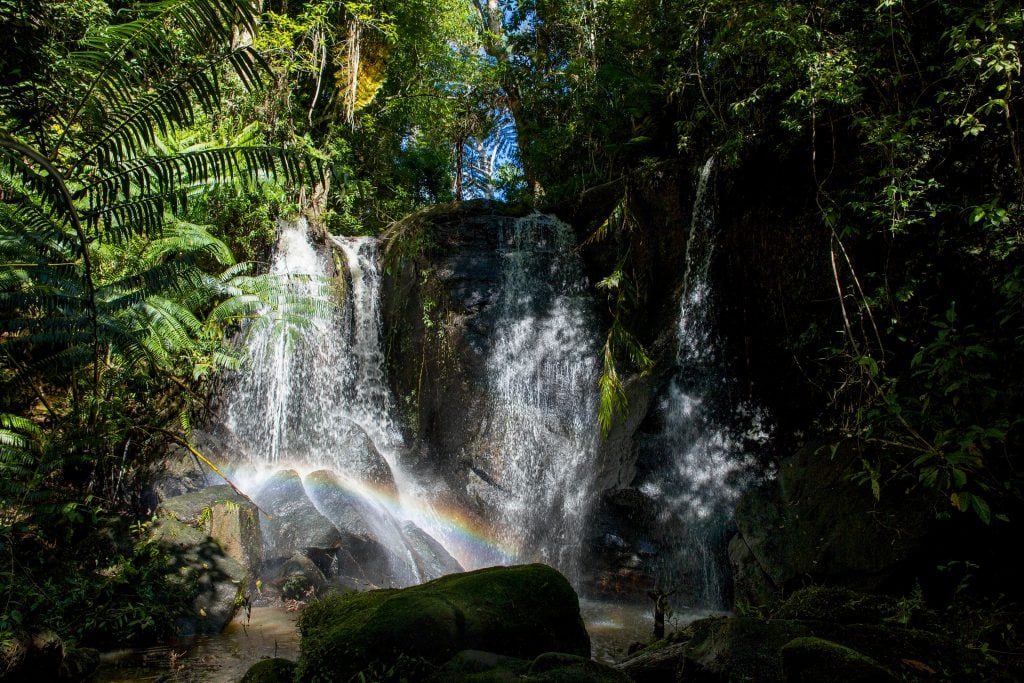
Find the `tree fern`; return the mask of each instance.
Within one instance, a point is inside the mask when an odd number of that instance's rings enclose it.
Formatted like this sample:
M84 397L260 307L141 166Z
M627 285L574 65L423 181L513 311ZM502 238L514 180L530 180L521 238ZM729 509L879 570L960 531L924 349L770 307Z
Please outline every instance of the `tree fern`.
M236 31L253 32L256 20L254 5L247 0L155 0L120 10L114 23L99 23L74 38L69 50L55 52L50 68L64 77L29 81L0 79L0 314L0 371L13 393L0 410L16 408L17 396L34 396L48 405L46 426L65 441L65 451L88 459L92 474L79 479L78 485L99 481L116 444L148 443L164 431L190 428L187 416L196 397L191 383L222 367L237 367L241 360L225 345L225 332L243 318L292 304L286 285L236 265L227 247L204 228L180 219L191 202L217 185L258 183L268 179L296 185L319 180L319 170L306 158L287 149L255 145L252 127L231 139L174 141L175 133L218 105L226 78L251 88L259 82L263 63L251 47L232 44ZM19 22L28 9L21 1L0 2L0 23ZM3 422L1 436L13 449L17 430ZM53 471L65 457L55 449L43 470ZM68 397L46 397L62 385ZM301 305L284 317L301 317Z

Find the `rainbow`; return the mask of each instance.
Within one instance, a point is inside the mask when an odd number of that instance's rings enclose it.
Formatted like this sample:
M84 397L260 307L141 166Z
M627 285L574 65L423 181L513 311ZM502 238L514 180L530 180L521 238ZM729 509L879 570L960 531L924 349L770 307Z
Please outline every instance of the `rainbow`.
M304 463L282 462L255 467L246 467L236 470L233 475L240 489L248 495L257 492L274 473L290 469L298 473L311 500L336 491L353 498L385 509L395 520L412 522L435 539L467 570L489 566L514 564L519 557L522 540L507 533L499 534L483 520L460 507L429 500L426 495L400 495L396 487L359 480L327 467L317 467ZM330 477L310 476L321 471L330 472Z

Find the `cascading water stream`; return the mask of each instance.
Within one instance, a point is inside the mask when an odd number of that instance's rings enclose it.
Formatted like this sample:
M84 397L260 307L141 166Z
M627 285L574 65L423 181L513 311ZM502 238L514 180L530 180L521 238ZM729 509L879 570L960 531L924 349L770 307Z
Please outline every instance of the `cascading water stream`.
M723 563L724 533L735 499L747 484L750 460L736 434L752 440L766 439L760 413L743 405L724 415L712 405L722 390L724 370L719 357L712 316L709 277L714 242L713 157L703 165L698 180L687 243L678 319L675 369L657 404L662 423L660 433L648 438L643 446L663 464L649 472L639 489L656 503L659 511L652 525L661 531L659 541L663 549L656 564L655 577L661 591L680 593L690 606L717 608L725 605L727 597Z
M330 238L345 254L350 277L351 293L347 313L351 315L351 342L350 356L353 361L348 377L340 378L348 392L349 410L360 426L374 437L375 442L392 450L400 445L401 437L392 417L391 395L386 384L381 337L380 289L381 277L378 265L378 240L368 237Z
M500 490L495 497L499 533L518 561L540 560L552 564L571 577L576 574L585 526L592 502L596 451L596 414L597 342L591 302L570 227L552 217L537 214L503 222L499 245L502 267L493 344L487 363L492 405L489 445L498 456Z
M329 276L328 250L317 249L310 240L305 220L281 223L278 246L270 272L288 281L276 311L259 318L247 336L250 364L225 391L223 413L228 445L235 458L235 478L257 499L288 514L302 512L295 526L284 513L268 520L268 555L283 557L302 548L339 553L350 560L359 579L372 584L409 585L459 567L438 543L409 520L417 515L405 508L413 482L402 472L398 456L403 442L392 417L380 343L379 276L376 239L368 238L331 238L344 255L347 296L336 303L337 286ZM356 560L344 544L357 544L363 554Z

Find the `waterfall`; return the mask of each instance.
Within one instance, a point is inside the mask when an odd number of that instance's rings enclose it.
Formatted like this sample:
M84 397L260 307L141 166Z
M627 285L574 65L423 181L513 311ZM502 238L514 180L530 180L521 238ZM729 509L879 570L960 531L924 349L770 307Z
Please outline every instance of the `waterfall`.
M286 282L275 313L267 311L248 335L249 370L238 377L225 399L225 425L234 437L236 452L256 467L299 462L348 472L365 466L368 444L380 450L395 444L396 434L391 418L379 341L379 276L376 266L376 243L370 238L349 238L339 243L347 258L351 293L340 303L335 301L328 254L311 244L305 219L282 223L271 272Z
M502 265L493 340L487 363L493 409L486 429L499 471L499 490L490 492L497 510L495 523L504 540L519 561L539 560L552 564L571 576L575 575L592 496L595 457L597 449L596 416L597 342L590 295L570 227L552 217L537 214L503 222L498 242Z
M725 413L715 402L723 396L726 372L719 353L719 341L715 335L709 274L714 248L715 209L712 177L715 159L709 158L699 173L688 234L676 331L676 365L656 404L661 421L661 432L647 437L641 445L649 465L640 479L640 491L656 503L657 515L651 526L662 549L656 562L655 577L661 590L678 592L690 606L723 607L727 601L724 554L726 527L737 496L748 483L752 462L744 449L744 439L759 440L767 439L762 414L748 406L735 406Z
M345 255L351 282L351 292L349 310L352 317L351 347L350 356L354 360L347 375L338 379L348 392L347 405L354 420L377 441L387 447L393 448L402 440L393 419L391 395L386 383L381 336L380 288L381 278L379 266L378 240L370 237L330 237Z
M309 343L313 335L304 335L298 311L293 311L289 301L296 296L326 302L326 261L311 245L305 235L305 225L282 224L271 271L284 282L278 297L276 315L267 310L247 331L250 371L236 376L225 398L224 415L225 425L231 434L245 436L231 441L239 456L254 462L278 462L297 452L305 453L318 447L332 432L327 408L334 402L334 383L316 382L316 368L335 367L341 357L335 335L319 334L317 343ZM330 318L313 317L304 323L323 332Z
M234 476L271 515L264 520L267 527L264 537L268 557L283 561L296 552L334 559L322 560L327 573L346 571L345 578L361 585L410 585L461 568L440 544L417 525L416 486L401 468L402 437L394 422L381 345L380 280L377 240L367 237L329 238L344 257L343 274L332 280L330 250L313 246L305 219L279 223L279 239L270 271L285 283L276 305L253 323L246 338L250 363L226 387L221 411L227 451L232 454Z

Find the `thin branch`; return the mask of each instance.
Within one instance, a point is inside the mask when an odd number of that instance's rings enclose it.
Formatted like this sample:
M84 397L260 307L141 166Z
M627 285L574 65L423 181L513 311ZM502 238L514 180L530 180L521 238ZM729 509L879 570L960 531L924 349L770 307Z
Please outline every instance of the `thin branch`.
M232 489L236 493L256 507L258 511L266 515L269 520L272 516L260 507L229 478L210 460L193 446L190 442L171 431L161 428L156 428L158 432L163 434L188 450L192 455L198 459L224 480Z

